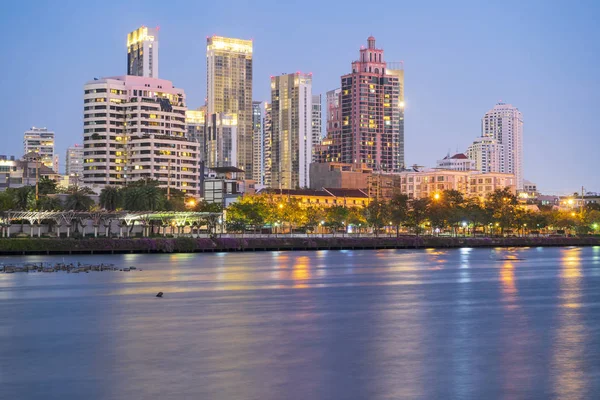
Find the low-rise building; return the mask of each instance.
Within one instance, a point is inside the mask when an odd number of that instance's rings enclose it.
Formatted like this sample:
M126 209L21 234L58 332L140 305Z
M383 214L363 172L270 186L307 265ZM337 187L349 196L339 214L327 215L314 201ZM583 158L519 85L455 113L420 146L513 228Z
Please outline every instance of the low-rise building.
M450 170L462 171L466 171L475 170L475 161L470 159L463 153L458 153L452 156L449 154L441 160L437 160L436 164L436 168Z
M299 201L300 205L304 207L312 206L331 207L336 205L350 207L364 207L368 205L370 200L368 194L362 190L358 189L334 188L310 189L277 189L267 188L259 191L258 194L266 194L272 196L275 202L284 202L290 199L294 199Z
M61 176L50 168L43 164L42 157L39 153L32 152L27 154L21 159L17 159L13 156L6 156L0 155L0 190L4 190L8 188L17 188L25 186L35 186L37 180L46 177L53 180L58 181Z

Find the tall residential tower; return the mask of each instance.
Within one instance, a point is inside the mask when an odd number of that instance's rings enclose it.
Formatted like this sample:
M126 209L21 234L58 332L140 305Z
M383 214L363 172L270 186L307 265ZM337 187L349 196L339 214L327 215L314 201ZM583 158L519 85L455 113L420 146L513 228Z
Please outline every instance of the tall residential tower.
M159 28L150 28L143 26L127 35L127 46L128 50L127 65L127 75L131 75L145 77L158 78L158 57L159 45L158 36Z
M252 93L252 54L253 48L251 40L245 40L213 36L207 38L207 118L210 119L213 114L230 114L217 117L224 121L235 119L237 126L235 150L237 155L227 162L235 162L234 166L244 170L246 179L253 178L253 120Z
M405 167L404 152L404 73L402 63L387 63L384 59L384 50L376 48L375 38L371 36L368 40L368 46L360 49L359 60L352 62L352 72L341 77L341 91L339 98L340 121L338 126L333 118L328 115L328 134L318 152L317 157L318 162L336 161L345 163L362 164L376 171L391 172L399 172ZM335 92L327 93L328 112L336 100ZM330 127L331 123L335 128Z
M494 139L502 145L503 171L498 172L514 174L516 179L516 185L518 190L523 190L523 117L521 112L515 107L509 104L500 102L486 113L482 119L482 137Z
M312 160L312 74L296 73L271 77L271 167L269 180L272 186L287 189L304 188L309 187L309 167Z
M31 152L39 153L40 157L39 159L42 164L58 173L58 157L54 155L55 133L45 128L39 128L33 127L24 133L24 156Z

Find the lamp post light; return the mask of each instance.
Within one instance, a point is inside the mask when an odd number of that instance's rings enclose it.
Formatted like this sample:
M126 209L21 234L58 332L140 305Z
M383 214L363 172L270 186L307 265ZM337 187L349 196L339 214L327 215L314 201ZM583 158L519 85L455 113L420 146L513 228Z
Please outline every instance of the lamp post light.
M468 225L466 221L464 221L462 222L463 232L463 236L466 237L467 231L467 227Z

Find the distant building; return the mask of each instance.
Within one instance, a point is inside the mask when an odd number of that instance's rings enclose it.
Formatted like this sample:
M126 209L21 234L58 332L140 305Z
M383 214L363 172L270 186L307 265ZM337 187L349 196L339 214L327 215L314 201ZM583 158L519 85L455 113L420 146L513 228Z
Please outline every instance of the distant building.
M436 168L443 169L460 171L464 171L475 170L475 161L468 158L465 154L461 153L458 153L452 156L448 155L441 160L438 160L436 164Z
M207 170L207 175L204 179L204 185L203 192L205 202L213 204L219 204L223 207L227 207L241 196L245 194L255 194L255 180L243 180L244 171L235 167L216 167Z
M272 176L272 110L271 103L265 102L264 105L263 132L263 142L264 172L264 176L261 184L269 188L272 184L271 178Z
M270 155L271 161L269 181L273 187L290 188L304 188L310 186L309 166L312 159L312 74L296 73L271 77L271 121L270 136L271 148Z
M312 95L312 119L311 124L312 136L313 156L311 162L315 162L316 158L314 152L315 146L320 145L322 140L322 99L320 94Z
M32 152L40 154L39 162L45 166L52 169L56 172L58 172L58 159L55 155L54 151L55 143L55 133L45 128L39 128L33 127L29 130L24 132L24 138L23 142L24 146L24 154L28 154Z
M517 190L523 190L523 117L521 112L515 107L509 104L500 102L487 112L482 119L482 137L492 138L498 141L502 146L503 155L502 160L503 167L498 171L493 171L514 174L517 180Z
M322 154L316 158L322 161L324 153L326 160L354 164L365 164L376 171L389 172L398 172L404 169L404 73L402 63L387 63L384 59L384 50L376 48L375 38L371 36L368 40L368 46L360 49L359 60L352 62L352 72L341 77L341 131L339 140L334 136L327 136L323 141L323 146L332 146L332 148L319 147L317 153ZM335 155L339 153L339 160Z
M245 40L215 36L207 37L207 116L224 113L235 115L237 126L235 166L243 169L248 179L253 178L253 130L252 81L252 62L253 44L251 40Z
M260 194L266 194L272 196L274 201L279 202L284 202L290 199L298 200L301 207L308 207L312 206L325 207L341 206L350 207L364 207L368 205L370 201L368 194L361 190L357 189L333 188L323 188L318 190L312 189L286 189L266 188L257 192Z
M190 196L199 196L199 144L186 138L186 108L184 91L173 86L172 82L167 80L134 76L121 76L93 80L84 85L84 163L83 180L86 185L97 187L105 185L122 185L142 179L154 179L159 181L161 186L180 190Z
M495 172L505 173L504 162L504 147L495 138L481 137L475 140L467 150L467 157L475 162L475 169L484 173Z
M341 119L341 89L339 88L326 92L326 135L314 148L315 157L314 162L321 163L340 162L341 158L341 134L342 130Z
M237 114L221 113L216 114L212 114L208 116L206 131L207 139L207 155L206 166L211 169L219 167L235 167L239 164L237 158L239 154L237 150L239 129Z
M186 110L186 116L187 138L192 141L198 143L199 153L199 162L205 162L207 158L206 153L206 131L205 133L206 125L206 107L204 106L194 110Z
M253 178L257 183L262 184L264 183L264 176L265 172L264 167L264 139L262 102L258 101L253 101L253 111L252 115L253 133L253 139L252 137L253 145Z
M127 75L154 78L158 78L159 45L158 28L150 28L143 26L127 35L127 47L128 51L127 64Z
M82 145L76 144L73 146L68 147L66 154L65 161L65 174L70 177L71 180L75 182L81 178L83 178L83 169L84 149Z
M400 173L380 173L360 164L328 163L313 163L311 167L311 182L313 190L322 187L360 189L368 193L371 198L378 199L389 199L396 193L404 193L410 198L419 198L431 196L435 193L447 190L457 190L467 197L478 197L483 198L497 189L508 187L514 194L516 191L515 178L513 174L491 173L483 173L474 170L466 171L431 169L420 171L404 171Z
M42 163L40 153L30 152L21 159L17 159L13 156L8 156L0 155L0 191L10 188L17 188L25 186L35 186L37 180L45 177L57 181L61 176L56 172Z

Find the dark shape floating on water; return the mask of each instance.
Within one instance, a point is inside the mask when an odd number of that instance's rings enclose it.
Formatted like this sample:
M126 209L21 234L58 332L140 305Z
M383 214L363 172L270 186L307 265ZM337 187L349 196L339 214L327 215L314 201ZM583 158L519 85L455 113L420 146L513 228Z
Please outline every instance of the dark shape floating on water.
M156 296L157 297L162 298L163 296L163 292L159 292Z

